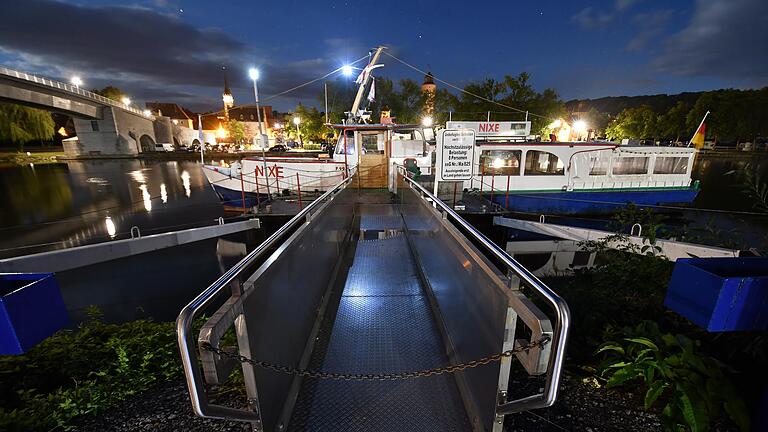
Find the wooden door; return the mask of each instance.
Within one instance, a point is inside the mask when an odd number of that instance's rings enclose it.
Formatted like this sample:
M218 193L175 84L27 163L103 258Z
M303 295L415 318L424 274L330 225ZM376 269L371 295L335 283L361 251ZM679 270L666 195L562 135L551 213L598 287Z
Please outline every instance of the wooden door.
M359 132L359 139L355 141L360 143L361 150L358 171L360 182L359 186L362 188L387 188L388 181L388 164L389 142L386 131L374 131L372 132Z

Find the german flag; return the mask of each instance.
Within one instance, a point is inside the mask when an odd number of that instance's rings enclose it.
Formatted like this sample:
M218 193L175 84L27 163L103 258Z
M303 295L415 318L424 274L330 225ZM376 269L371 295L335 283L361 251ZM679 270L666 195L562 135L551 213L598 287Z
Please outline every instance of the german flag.
M702 149L704 145L705 139L706 126L705 121L707 117L711 112L707 111L704 116L700 124L695 133L688 144L689 148L692 144L696 149Z

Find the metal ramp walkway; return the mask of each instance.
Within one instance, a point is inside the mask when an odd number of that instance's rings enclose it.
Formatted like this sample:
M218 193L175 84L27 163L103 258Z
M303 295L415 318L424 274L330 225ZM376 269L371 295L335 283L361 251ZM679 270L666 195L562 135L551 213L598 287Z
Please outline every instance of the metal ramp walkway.
M363 235L382 235L388 237L357 241L352 264L348 274L335 317L326 324L330 328L323 349L317 350L310 364L312 369L344 373L395 373L435 368L448 363L441 340L402 231L402 218L392 211L392 206L360 205L360 225ZM316 430L466 431L470 429L456 384L450 375L438 375L414 380L382 381L334 381L310 379L304 381L289 427L293 431Z
M198 415L250 422L254 430L283 431L501 431L503 415L554 404L562 365L568 325L568 310L560 298L402 172L397 178L394 191L356 190L351 176L311 204L183 309L177 322L180 347L192 405ZM249 404L248 409L219 406L208 401L211 387L223 383L236 367L241 368ZM543 376L543 392L509 401L507 387L514 356L521 363L523 373ZM528 299L526 292L540 295L553 307L552 322ZM191 332L194 318L203 315L210 316L197 334ZM495 361L476 362L495 355Z

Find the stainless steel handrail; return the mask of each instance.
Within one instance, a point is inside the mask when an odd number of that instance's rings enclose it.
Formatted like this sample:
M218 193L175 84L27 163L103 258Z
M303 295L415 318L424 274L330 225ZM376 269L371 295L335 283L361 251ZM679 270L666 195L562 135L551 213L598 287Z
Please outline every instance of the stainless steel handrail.
M141 116L147 118L153 119L154 115L146 115L142 110L129 106L117 101L107 98L74 85L41 77L12 69L4 66L0 66L0 73L14 78L39 84L76 94L86 98L95 100L103 104L114 106Z
M492 254L503 263L519 277L545 298L555 311L556 315L552 343L552 348L547 368L547 377L543 393L503 403L497 407L497 414L503 415L527 410L552 406L556 400L565 356L565 351L570 324L570 312L565 301L504 251L462 218L459 214L406 174L402 166L398 166L399 174L413 187L429 199L463 228Z
M354 176L350 175L305 207L259 246L231 268L181 310L176 322L177 332L177 337L186 379L194 412L200 417L223 418L244 421L260 421L259 413L250 411L209 404L197 358L193 351L196 344L192 330L192 323L197 314L219 295L246 269L283 237L294 227L303 223L308 223L311 211L319 206L329 197L342 189L352 180Z

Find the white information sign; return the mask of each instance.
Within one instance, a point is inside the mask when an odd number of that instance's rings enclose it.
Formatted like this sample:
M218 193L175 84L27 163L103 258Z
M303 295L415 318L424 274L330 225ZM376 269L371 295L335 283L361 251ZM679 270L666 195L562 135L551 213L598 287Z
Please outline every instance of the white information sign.
M437 142L437 150L436 163L438 175L437 180L447 181L464 180L470 180L472 177L474 158L475 138L475 134L474 130L469 129L441 130Z
M462 121L449 121L446 125L447 129L473 129L478 137L496 138L511 137L526 137L530 134L531 126L531 122L525 121L520 121L516 122L510 121L484 122Z

